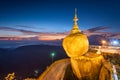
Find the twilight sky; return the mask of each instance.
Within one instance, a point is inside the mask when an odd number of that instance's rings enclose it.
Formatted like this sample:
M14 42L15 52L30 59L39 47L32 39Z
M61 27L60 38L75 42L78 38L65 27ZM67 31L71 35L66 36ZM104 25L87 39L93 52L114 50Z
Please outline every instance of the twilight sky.
M100 26L110 27L109 28L109 29L105 31L110 32L120 32L120 1L118 0L0 0L0 37L36 37L40 39L41 40L54 39L59 38L59 39L63 37L67 31L68 32L71 29L73 25L73 20L72 22L74 15L74 8L77 8L77 14L79 19L78 23L79 27L81 30L85 30Z

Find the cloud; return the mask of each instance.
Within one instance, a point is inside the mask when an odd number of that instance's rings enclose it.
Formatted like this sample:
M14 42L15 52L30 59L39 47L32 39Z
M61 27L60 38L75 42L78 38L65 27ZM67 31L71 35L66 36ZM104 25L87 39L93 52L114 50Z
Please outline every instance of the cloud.
M103 26L99 26L97 27L91 28L84 31L83 32L91 33L94 32L98 31L103 30L109 29L111 27Z
M28 28L32 28L34 27L23 25L16 25L13 27L17 27Z
M38 32L29 30L21 29L14 28L8 27L0 27L0 30L15 31L20 32L27 35L32 35L45 36L59 36L57 37L62 36L64 36L69 34L69 32L56 32L58 33L50 32ZM83 31L83 33L90 34L94 34L94 33L98 34L102 32L97 33L99 32L96 31L107 29L110 27L100 26L98 27L93 28ZM24 27L30 27L28 26L21 26ZM18 25L16 26L20 26L22 25Z
M21 32L24 34L39 34L39 32L31 31L22 29L18 29L9 27L0 27L0 30L10 31L14 31Z
M56 32L58 33L50 32L38 32L29 30L19 29L8 27L0 27L0 30L11 31L15 31L20 32L24 34L33 35L41 35L39 36L45 35L49 35L47 34L52 35L59 35L57 34L61 35L65 35L69 33L67 32Z
M38 40L55 40L55 39L61 39L64 38L68 34L68 32L57 32L57 33L54 33L54 32L36 32L36 31L31 31L32 30L16 29L16 28L10 28L10 27L0 27L0 30L5 30L5 31L17 31L17 32L20 32L24 34L22 36L19 36L19 35L17 36L25 38L25 37L28 38L28 35L29 35L29 38L32 37L32 35L34 35L38 37ZM6 39L7 40L6 38L3 38L3 39ZM15 39L17 39L16 37ZM14 38L13 38L14 41ZM27 36L26 35L27 35ZM1 38L2 39L2 38ZM21 39L21 38L20 38Z
M0 27L0 30L15 31L23 33L23 35L21 36L18 35L16 39L16 37L14 38L9 38L8 40L12 39L10 40L14 39L12 40L21 39L26 39L24 38L28 39L33 40L33 39L40 40L52 40L63 39L67 34L68 36L69 32L56 32L58 33L52 32L38 32L29 30L19 29L7 27ZM118 37L119 37L120 34L118 33L119 34L115 34L115 32L113 36L113 33L106 32L97 32L100 30L108 29L109 27L100 26L98 27L93 28L83 31L87 36L98 35L102 35L108 37L116 37L114 36ZM1 40L5 40L3 39L7 40L7 38L1 38Z
M31 28L38 29L42 29L42 30L46 28L41 28L29 26L23 25L16 25L12 27L24 28Z

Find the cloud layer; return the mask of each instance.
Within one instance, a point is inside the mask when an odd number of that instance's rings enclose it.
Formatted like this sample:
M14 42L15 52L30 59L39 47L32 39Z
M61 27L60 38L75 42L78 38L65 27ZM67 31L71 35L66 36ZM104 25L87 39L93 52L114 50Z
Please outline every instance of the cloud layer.
M12 37L2 37L4 36L0 37L0 40L55 40L59 39L59 40L64 38L65 36L69 34L69 32L60 32L56 33L52 32L39 32L28 30L23 29L19 29L12 27L13 28L9 27L0 27L0 30L11 31L15 31L20 32L24 35L22 36ZM117 38L119 38L120 34L119 33L115 33L103 32L99 32L106 29L109 29L109 27L104 26L100 26L98 27L92 28L81 32L85 33L87 36L98 35L100 35L112 38L112 37ZM25 35L27 35L27 37L23 36ZM23 26L21 27L25 27L27 26ZM34 35L36 36L31 36Z
M99 26L97 27L91 28L84 31L83 32L91 33L94 32L98 31L103 30L109 29L111 27L103 26Z
M67 36L68 32L56 32L58 33L50 32L39 32L28 30L20 29L8 27L0 27L0 30L8 31L12 31L21 32L22 33L24 37L20 36L17 37L19 38L15 37L16 38L11 37L11 39L9 36L8 40L16 40L16 39L20 40L18 39L23 38L24 40L25 36L26 35L30 35L29 36L30 39L33 38L32 35L35 35L35 38L37 35L37 39L40 40L49 40L62 39L66 34ZM0 39L2 40L6 39L4 40L7 40L5 37L1 37ZM28 37L28 36L25 38L27 39Z

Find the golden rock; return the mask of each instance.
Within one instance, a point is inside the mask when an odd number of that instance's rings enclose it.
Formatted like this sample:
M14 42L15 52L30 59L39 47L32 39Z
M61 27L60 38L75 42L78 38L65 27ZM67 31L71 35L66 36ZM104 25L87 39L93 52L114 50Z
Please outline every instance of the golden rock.
M81 55L85 54L88 50L89 45L87 44L89 44L87 39L86 35L83 34L79 32L77 33L71 34L64 38L63 42L63 46L68 56L72 58L81 56Z

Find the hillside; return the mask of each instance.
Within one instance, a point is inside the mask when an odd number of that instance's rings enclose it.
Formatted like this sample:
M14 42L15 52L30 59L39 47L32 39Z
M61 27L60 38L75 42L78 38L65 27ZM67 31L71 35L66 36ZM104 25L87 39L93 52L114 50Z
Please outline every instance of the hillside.
M17 79L20 79L26 77L38 77L38 75L40 75L42 71L46 69L45 68L51 64L52 62L51 58L50 53L54 52L55 54L54 61L62 58L66 58L67 57L62 47L63 46L56 46L40 45L28 45L30 46L25 46L19 47L15 49L11 50L5 49L0 49L0 65L3 65L0 68L0 74L1 74L0 78L5 76L9 73L15 72ZM35 72L37 69L38 73L36 74Z

